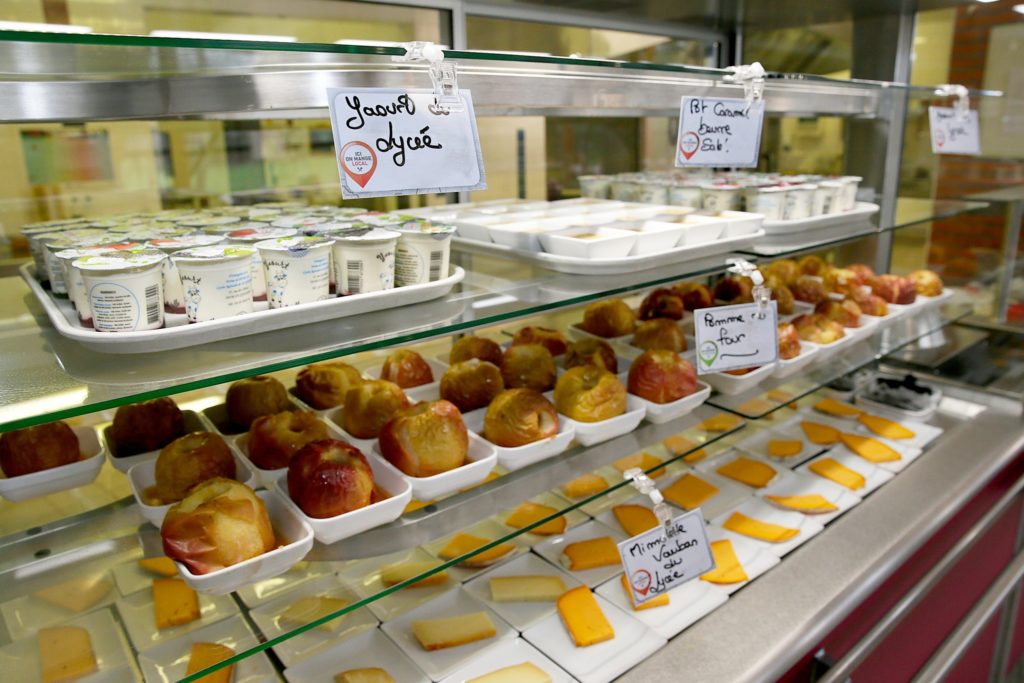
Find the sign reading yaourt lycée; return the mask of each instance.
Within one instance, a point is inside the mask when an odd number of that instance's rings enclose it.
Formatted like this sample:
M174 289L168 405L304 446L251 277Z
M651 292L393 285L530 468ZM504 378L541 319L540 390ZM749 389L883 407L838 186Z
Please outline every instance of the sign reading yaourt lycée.
M459 92L463 107L458 111L437 107L433 90L366 88L328 89L328 99L343 198L356 198L478 190L487 188L471 95L467 89Z

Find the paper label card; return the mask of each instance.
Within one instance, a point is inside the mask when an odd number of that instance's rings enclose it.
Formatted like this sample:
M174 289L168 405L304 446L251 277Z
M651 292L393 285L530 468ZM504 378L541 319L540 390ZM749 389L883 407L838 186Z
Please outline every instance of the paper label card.
M932 146L933 154L947 154L980 155L980 136L979 119L977 110L968 110L966 118L958 118L955 108L931 106L929 110L929 116Z
M706 534L705 523L699 508L674 518L667 529L662 525L619 543L618 546L627 579L637 604L647 601L677 586L694 579L713 569L715 565Z
M755 303L701 309L694 311L695 337L698 375L755 367L776 362L778 355L777 306L775 301L770 301L761 315Z
M478 190L487 188L470 90L460 90L464 111L444 111L436 106L433 91L372 88L328 89L328 100L343 198L356 198Z
M752 167L757 165L765 107L763 99L748 103L745 99L711 98L682 96L675 164L676 167L695 166Z

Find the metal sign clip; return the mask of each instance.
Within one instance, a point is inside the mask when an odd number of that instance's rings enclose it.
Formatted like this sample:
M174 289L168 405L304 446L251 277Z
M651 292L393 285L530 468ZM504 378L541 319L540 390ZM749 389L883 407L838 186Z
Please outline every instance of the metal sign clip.
M968 87L958 84L944 84L936 87L935 94L942 97L952 97L956 98L954 105L956 117L960 120L967 120L970 109L970 101Z
M764 278L757 266L742 258L727 258L729 272L750 278L753 282L752 295L757 308L758 319L764 319L771 300L771 289L764 286Z
M765 70L759 62L755 62L749 65L730 66L725 69L731 73L723 78L728 81L741 83L744 89L744 95L748 104L763 99Z
M654 481L639 467L626 470L623 474L624 478L631 481L632 485L642 494L647 496L652 500L654 514L665 530L666 537L670 537L673 531L671 524L672 520L672 513L661 492L657 488Z

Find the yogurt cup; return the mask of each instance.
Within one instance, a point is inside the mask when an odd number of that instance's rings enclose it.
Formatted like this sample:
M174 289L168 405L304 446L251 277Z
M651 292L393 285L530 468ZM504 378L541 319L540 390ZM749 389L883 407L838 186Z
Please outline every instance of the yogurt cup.
M229 244L215 244L188 248L175 252L168 260L172 261L180 278L179 287L184 293L184 309L190 323L231 317L253 312L251 260L256 248Z
M784 210L784 220L799 220L811 217L813 210L815 193L817 189L817 185L809 184L799 184L786 187L786 196Z
M319 224L328 222L328 218L324 216L300 215L298 216L285 216L275 219L271 224L273 227L293 229L303 232L308 228L315 226Z
M814 215L825 215L841 212L841 201L840 194L843 189L843 185L838 181L831 180L819 182L815 191L812 210Z
M844 176L837 179L841 184L841 189L839 195L839 203L841 207L841 211L852 211L856 206L856 195L863 178L858 176Z
M164 325L164 313L162 303L162 266L166 256L158 250L144 250L115 252L83 257L73 261L73 266L81 271L91 310L94 330L112 333L158 329Z
M702 204L702 191L700 185L686 183L684 184L675 184L670 187L668 191L668 204L672 205L699 208Z
M156 225L144 225L123 234L124 238L131 241L144 242L159 239L169 239L197 233L195 228L179 226L172 224L167 224L166 226Z
M88 297L81 271L74 266L74 261L81 257L90 256L130 249L142 249L142 244L131 242L73 248L57 252L55 255L60 265L70 300L78 315L80 322L87 327L92 327L92 315Z
M620 201L635 202L641 185L636 181L632 179L615 178L611 183L609 193L611 199Z
M293 228L275 228L262 223L255 227L249 227L233 231L226 234L226 238L230 244L245 245L252 246L254 250L251 261L253 301L267 301L266 281L263 264L259 250L254 246L259 242L267 240L293 236L297 234L297 230Z
M397 244L395 262L395 286L400 287L436 281L448 276L451 239L456 230L454 226L442 224L423 224L414 226L410 225L396 226L395 228L401 235Z
M306 205L300 202L288 201L280 201L278 202L259 202L252 205L255 208L268 209L272 209L280 211L289 210L300 210L306 208Z
M742 196L740 186L732 184L709 184L701 186L702 198L702 208L714 212L740 209Z
M263 265L268 300L271 309L299 305L329 298L329 280L332 239L321 236L293 236L261 241L253 245L259 250Z
M247 220L247 221L225 224L209 226L202 229L203 234L219 235L223 236L229 233L241 230L249 230L266 229L270 225L266 222Z
M21 233L28 243L35 267L36 278L41 282L47 282L49 278L45 267L45 249L42 238L51 235L55 235L72 229L84 223L77 223L57 222L56 226L52 222L31 224L22 228Z
M376 227L363 227L332 233L330 237L335 240L332 250L332 258L338 282L338 291L345 296L355 294L393 289L395 281L395 254L398 240L402 235L399 231Z
M57 251L78 246L89 246L106 241L117 241L117 237L110 239L106 230L90 228L81 228L48 233L37 236L37 245L41 250L44 278L48 281L54 294L62 298L66 297L67 291L60 266L53 255Z
M164 308L165 312L178 314L185 313L186 309L183 290L179 272L173 259L169 258L164 262L163 275L163 284ZM214 245L224 242L225 238L219 235L199 234L191 234L172 238L151 240L146 243L147 247L158 249L169 256L174 253L184 249Z
M582 197L601 199L606 199L610 198L611 187L613 180L613 176L605 175L583 175L578 177Z
M764 215L766 220L774 221L782 220L785 213L785 207L789 191L785 187L777 186L751 188L746 194L746 211Z
M669 203L669 184L664 181L653 181L650 180L639 183L636 192L636 201L643 203L664 205Z

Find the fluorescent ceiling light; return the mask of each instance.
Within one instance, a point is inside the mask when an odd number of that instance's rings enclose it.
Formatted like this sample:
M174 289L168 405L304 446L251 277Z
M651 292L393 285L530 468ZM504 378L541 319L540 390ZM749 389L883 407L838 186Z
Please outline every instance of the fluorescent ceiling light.
M293 36L247 34L187 31L162 30L150 31L149 36L163 38L176 38L201 39L251 41L272 42L297 42L297 38Z
M8 21L0 21L0 30L19 31L30 31L54 33L92 33L92 28L87 26L64 24L54 24L30 22Z

